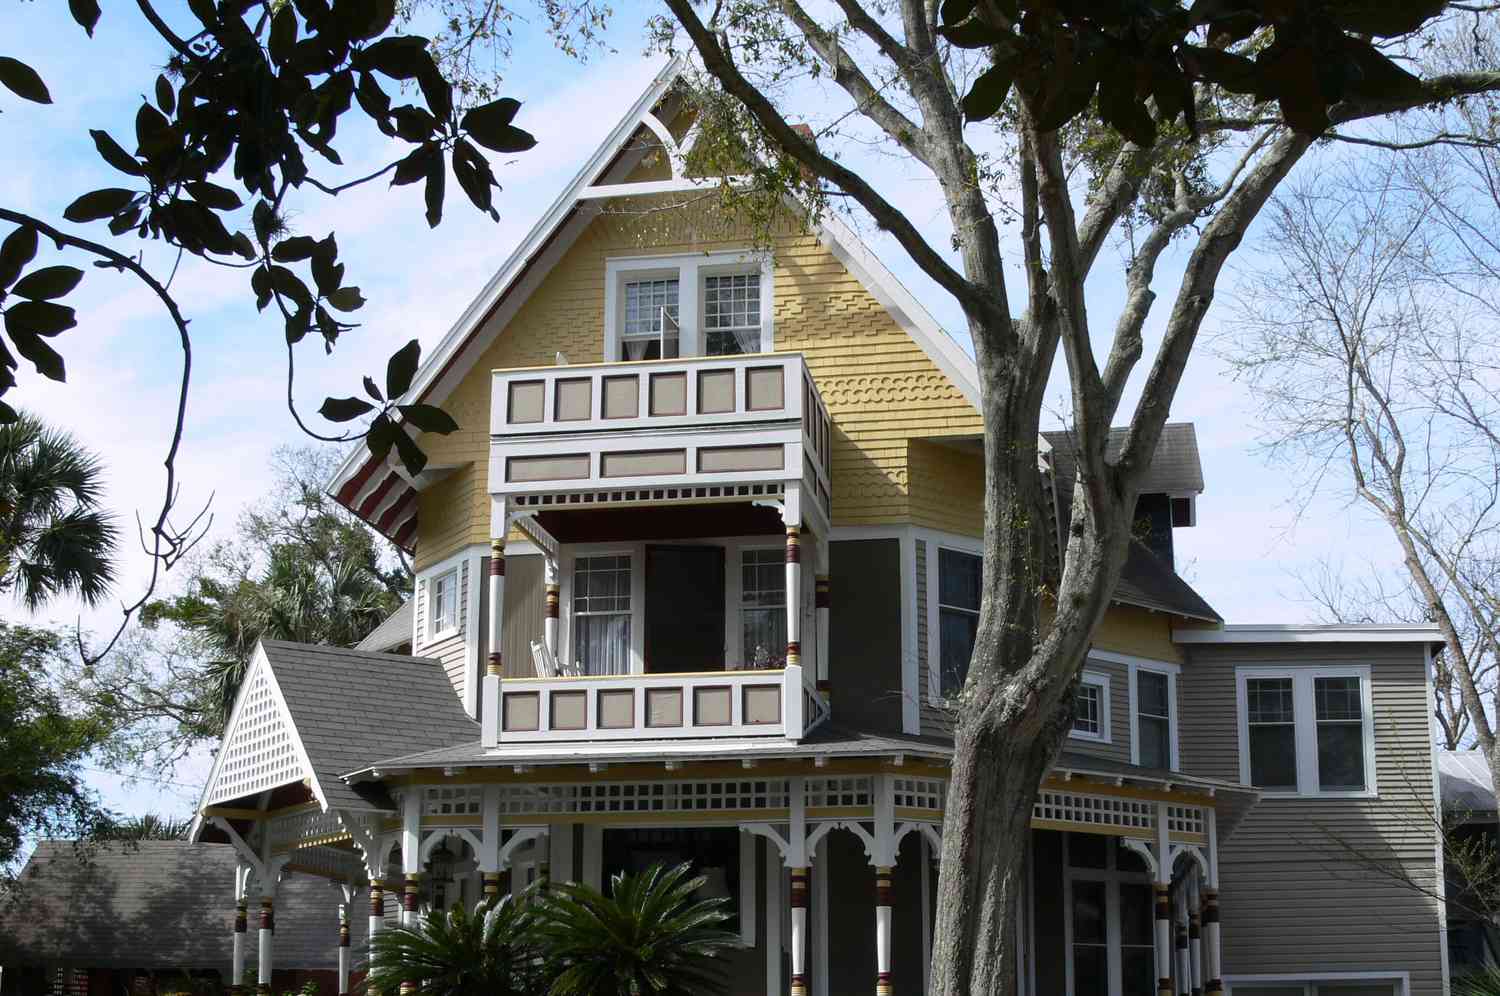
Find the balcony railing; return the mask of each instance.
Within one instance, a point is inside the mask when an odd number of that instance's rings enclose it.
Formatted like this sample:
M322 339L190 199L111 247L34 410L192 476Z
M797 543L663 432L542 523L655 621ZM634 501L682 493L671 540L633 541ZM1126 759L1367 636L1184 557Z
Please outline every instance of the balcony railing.
M771 670L509 679L500 682L500 742L635 740L775 736L797 741L824 716L820 701L806 682L801 666Z
M490 492L509 496L517 508L612 503L665 497L657 491L670 490L673 498L727 498L773 494L791 482L801 483L804 497L828 508L831 425L827 410L800 352L501 370L493 372Z

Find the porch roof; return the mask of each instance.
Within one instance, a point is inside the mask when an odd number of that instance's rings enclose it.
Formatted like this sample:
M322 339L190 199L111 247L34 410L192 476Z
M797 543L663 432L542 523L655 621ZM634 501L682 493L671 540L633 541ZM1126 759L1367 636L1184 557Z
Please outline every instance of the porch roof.
M356 783L383 773L416 768L445 767L482 767L516 765L562 765L598 762L715 761L746 759L879 757L900 755L946 761L952 756L952 744L938 738L875 734L822 724L797 743L779 738L758 737L607 742L517 743L487 749L477 740L458 746L403 755L348 772L343 779Z
M1234 782L1164 769L1149 768L1066 750L1060 753L1049 773L1055 777L1097 779L1107 783L1128 782L1165 789L1174 788L1214 796L1218 835L1221 842L1230 836L1238 824L1260 799L1260 789Z

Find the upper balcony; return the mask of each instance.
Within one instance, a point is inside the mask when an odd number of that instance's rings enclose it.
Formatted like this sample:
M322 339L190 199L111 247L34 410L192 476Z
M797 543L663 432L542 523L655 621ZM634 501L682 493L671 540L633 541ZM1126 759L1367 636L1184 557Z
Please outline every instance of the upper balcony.
M827 409L800 353L755 354L499 370L493 373L490 492L506 499L516 512L667 501L748 500L796 496L826 516L830 500L829 458L831 425Z

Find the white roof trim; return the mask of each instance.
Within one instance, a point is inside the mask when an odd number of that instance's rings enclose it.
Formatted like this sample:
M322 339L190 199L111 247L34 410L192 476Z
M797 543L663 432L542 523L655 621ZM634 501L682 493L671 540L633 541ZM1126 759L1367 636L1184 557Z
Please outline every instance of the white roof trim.
M1441 630L1435 625L1328 624L1242 625L1225 625L1218 629L1173 629L1172 634L1174 642L1181 644L1298 643L1434 643L1442 641Z
M582 198L580 194L598 178L687 65L685 58L679 55L668 63L532 229L527 236L454 323L435 349L431 350L415 376L411 387L401 400L407 402L424 394L455 355L461 351L469 334L522 273L530 259L540 250ZM365 462L367 451L362 443L355 445L338 469L328 489L336 492Z

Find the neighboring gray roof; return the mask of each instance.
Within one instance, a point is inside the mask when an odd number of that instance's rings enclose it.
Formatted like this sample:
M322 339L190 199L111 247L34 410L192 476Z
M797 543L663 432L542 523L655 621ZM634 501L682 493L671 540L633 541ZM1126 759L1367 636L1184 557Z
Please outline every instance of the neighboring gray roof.
M1205 489L1195 427L1192 423L1166 423L1155 453L1140 488L1141 494L1169 494L1200 493ZM1052 446L1055 471L1060 477L1074 478L1074 445L1071 432L1065 430L1041 433ZM1110 429L1106 450L1106 460L1112 462L1118 457L1127 433L1125 428Z
M1183 579L1161 558L1138 540L1132 540L1125 564L1112 598L1124 603L1180 616L1222 623L1222 617Z
M528 743L505 744L494 750L484 748L479 741L436 751L414 752L349 771L351 775L365 775L369 768L388 770L427 767L499 766L518 764L576 764L589 761L617 763L829 756L834 757L908 754L946 759L952 756L952 744L939 738L874 734L850 730L824 723L798 743L777 736L643 741Z
M263 641L262 645L329 808L393 809L383 792L372 792L369 787L353 788L339 778L342 773L364 767L389 754L393 743L412 750L432 750L473 741L480 728L464 711L440 663L432 659L278 641Z
M1437 756L1442 806L1446 814L1452 815L1495 813L1497 808L1490 771L1482 752L1476 750L1455 752L1440 751Z
M230 845L165 841L80 846L68 841L40 842L15 883L0 899L0 966L13 967L43 963L83 968L216 969L229 979L234 911L233 889L235 856ZM293 874L279 884L276 902L275 967L328 970L336 967L339 893L325 879ZM367 919L358 909L351 911L352 944L363 945ZM256 896L249 929L253 932L258 900ZM247 962L253 974L253 946Z
M354 649L364 651L388 652L395 648L411 644L413 629L413 599L408 599L373 631L358 643Z

